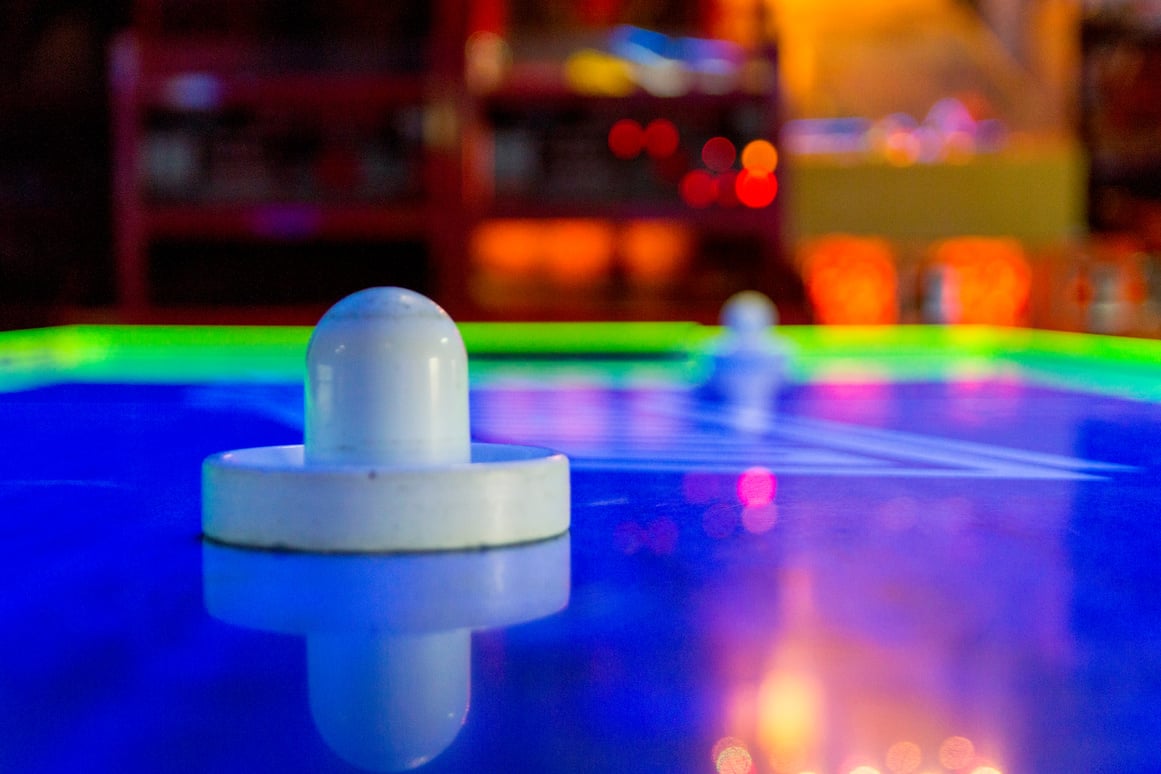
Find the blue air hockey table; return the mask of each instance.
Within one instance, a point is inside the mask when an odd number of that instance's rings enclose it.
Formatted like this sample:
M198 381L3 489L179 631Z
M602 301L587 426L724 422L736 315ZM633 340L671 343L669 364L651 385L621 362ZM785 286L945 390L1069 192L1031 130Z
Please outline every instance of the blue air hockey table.
M220 450L301 442L303 357L309 329L81 326L0 333L0 772L645 772L887 774L1159 771L1161 752L1161 344L1149 341L988 328L785 328L781 333L790 354L783 370L720 374L703 356L719 331L691 324L461 325L471 358L473 437L557 448L572 460L572 531L543 543L459 554L321 555L253 551L204 541L200 533L200 465Z

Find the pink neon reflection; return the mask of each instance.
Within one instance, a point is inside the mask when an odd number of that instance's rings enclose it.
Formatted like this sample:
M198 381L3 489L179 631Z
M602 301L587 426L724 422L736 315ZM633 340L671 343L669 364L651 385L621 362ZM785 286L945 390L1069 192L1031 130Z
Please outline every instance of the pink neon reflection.
M743 472L737 483L737 493L739 501L747 508L765 506L770 504L775 498L777 486L776 477L771 471L763 467L752 467Z

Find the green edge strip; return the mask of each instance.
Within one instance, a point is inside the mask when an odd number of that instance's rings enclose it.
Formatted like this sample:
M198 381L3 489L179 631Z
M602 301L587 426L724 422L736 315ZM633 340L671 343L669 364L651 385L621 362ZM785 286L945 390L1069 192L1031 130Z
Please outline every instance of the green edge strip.
M1161 402L1161 341L1035 330L980 327L899 326L895 327L785 326L778 332L790 350L796 378L848 381L906 381L1012 374L1041 383L1104 394ZM173 382L215 380L301 380L309 327L80 325L0 333L0 389L10 390L65 381ZM576 357L597 361L632 357L689 360L706 351L721 329L689 323L465 323L460 326L469 354L487 360L489 356ZM691 373L690 369L673 369L677 379Z

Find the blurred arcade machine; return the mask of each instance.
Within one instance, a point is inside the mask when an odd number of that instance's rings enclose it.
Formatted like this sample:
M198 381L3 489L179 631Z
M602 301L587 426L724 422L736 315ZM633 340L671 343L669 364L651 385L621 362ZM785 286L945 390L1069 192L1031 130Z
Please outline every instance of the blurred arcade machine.
M796 258L820 322L881 323L899 322L1029 324L1052 327L1083 328L1079 306L1061 304L1068 291L1070 269L1085 246L1085 157L1075 131L1078 4L1069 0L964 3L951 0L883 0L879 2L782 0L779 5L782 74L789 116L781 140L794 172L786 217Z

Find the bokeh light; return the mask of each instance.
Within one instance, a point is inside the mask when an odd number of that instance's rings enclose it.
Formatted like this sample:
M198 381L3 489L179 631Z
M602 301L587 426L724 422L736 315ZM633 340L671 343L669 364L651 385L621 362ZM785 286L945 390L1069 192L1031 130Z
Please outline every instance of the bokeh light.
M741 519L743 527L749 534L763 534L773 528L778 518L778 507L775 503L771 502L767 504L745 507L742 512Z
M859 765L850 770L849 774L881 774L880 770L871 765Z
M744 169L737 176L735 180L735 189L738 200L746 206L752 208L761 208L770 205L777 195L778 185L776 177L771 173L758 170Z
M745 470L738 479L736 488L738 498L742 505L748 507L764 506L772 502L776 496L777 483L775 475L767 468L756 466Z
M655 159L664 159L672 156L678 149L680 142L679 132L676 126L672 121L663 118L651 120L644 130L644 142L647 153Z
M520 276L534 272L539 262L540 248L540 229L537 221L516 219L484 221L472 232L469 248L473 263L486 271L503 276Z
M741 162L744 169L769 173L773 173L777 166L779 158L778 152L774 145L766 140L759 139L748 142L741 152Z
M630 221L622 227L618 241L620 257L628 279L640 285L662 285L678 280L690 260L693 252L693 237L688 228L678 222L663 220Z
M992 766L980 766L972 770L971 774L1002 774L1002 771Z
M615 122L609 130L607 140L609 148L616 157L627 160L637 157L641 152L646 142L646 132L636 120L625 118Z
M887 324L896 322L898 317L897 282L893 252L885 239L837 235L822 238L804 246L804 273L808 292L818 321L827 324Z
M564 79L569 88L580 94L595 96L624 97L633 93L637 87L634 77L632 64L624 60L593 49L581 49L569 55L564 64Z
M716 742L711 751L711 755L717 774L750 774L754 769L753 757L742 740L732 737L723 737Z
M785 768L788 761L802 760L813 752L821 739L823 716L823 692L818 680L806 672L795 669L777 669L766 674L761 683L757 701L757 728L758 742L778 770Z
M889 747L886 754L886 767L895 774L911 774L917 770L922 762L922 750L916 743L908 741L902 741L894 744Z
M717 182L714 177L704 170L691 170L683 176L679 185L679 191L682 199L688 206L699 209L707 208L714 203L717 198Z
M942 290L948 297L940 300L953 312L951 322L974 324L1015 325L1020 323L1027 309L1031 288L1031 267L1018 240L1004 238L963 237L946 240L934 249L935 270L942 271L945 277Z
M663 516L653 520L649 523L646 535L647 547L655 554L663 556L672 554L676 552L679 536L679 530L677 524L672 518Z
M499 35L494 32L481 30L472 34L465 43L465 81L469 89L475 93L483 93L495 90L501 85L512 63L512 54L507 42Z
M560 219L545 221L541 235L541 246L545 259L545 269L548 277L558 284L569 286L587 286L605 279L611 271L614 253L615 237L613 226L606 221L594 219Z
M938 753L938 761L943 767L954 771L965 768L972 763L975 753L974 743L969 739L962 736L947 737L941 744Z
M723 207L730 208L738 206L740 202L737 193L737 187L736 183L738 174L730 170L717 174L717 182L718 204Z
M704 143L701 154L703 162L708 169L719 172L726 170L732 167L737 156L737 152L733 143L728 138L721 136L715 136Z
M920 159L922 150L921 139L916 132L905 129L896 129L887 135L884 142L884 153L887 160L890 164L901 167L913 165Z

